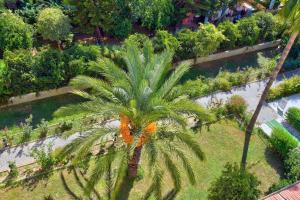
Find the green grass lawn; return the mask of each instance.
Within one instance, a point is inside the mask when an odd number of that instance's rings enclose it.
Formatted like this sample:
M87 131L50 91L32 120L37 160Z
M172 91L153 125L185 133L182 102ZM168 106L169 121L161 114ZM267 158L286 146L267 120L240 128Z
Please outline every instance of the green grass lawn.
M226 162L240 162L241 155L244 136L243 132L240 131L235 124L222 122L212 126L210 131L203 130L203 132L196 135L197 138L203 149L206 154L206 161L204 162L192 161L196 176L197 184L192 187L186 182L183 183L183 189L176 198L179 200L189 200L206 199L207 191L211 182L219 176ZM41 200L46 195L50 194L56 199L62 200L73 199L75 198L71 195L82 196L82 189L78 183L73 173L68 174L67 170L63 172L67 185L63 182L59 173L55 173L48 182L41 182L35 185L27 186L21 186L7 190L0 190L0 195L1 199L12 200L20 199L21 196L23 200ZM255 134L252 139L249 154L249 166L251 167L251 171L255 173L261 182L261 189L263 193L269 188L268 187L279 180L280 174L282 174L282 164L279 158L268 149L264 142L266 142ZM145 171L145 178L136 184L134 190L131 194L130 199L140 199L149 184L149 177ZM171 189L172 183L167 176L164 181L165 189ZM187 178L183 175L182 179L187 180ZM80 178L81 182L84 182L82 178Z

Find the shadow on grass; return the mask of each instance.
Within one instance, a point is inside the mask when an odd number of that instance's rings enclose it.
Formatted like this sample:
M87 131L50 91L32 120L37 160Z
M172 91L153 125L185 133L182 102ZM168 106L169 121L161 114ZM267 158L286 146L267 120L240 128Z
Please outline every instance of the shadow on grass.
M101 199L101 196L99 192L94 188L93 191L94 194L97 198L99 200ZM83 179L87 182L88 182L88 179L87 179L82 171L80 171L80 174ZM78 176L76 169L75 171L77 175L76 176ZM76 177L74 178L78 179Z
M277 174L279 174L282 179L284 176L283 162L278 154L275 152L274 151L271 147L267 147L265 150L264 154L266 159L266 160L271 167L276 170Z
M32 174L27 174L31 177L23 180L21 186L22 184L22 187L27 189L28 190L32 191L33 190L40 184L43 184L45 188L46 187L48 183L48 181L50 177L53 173L54 172L45 172L37 171Z
M60 177L62 181L64 188L69 195L74 199L78 200L82 200L83 198L79 196L76 195L71 189L67 183L64 176L63 172L61 172L60 175Z

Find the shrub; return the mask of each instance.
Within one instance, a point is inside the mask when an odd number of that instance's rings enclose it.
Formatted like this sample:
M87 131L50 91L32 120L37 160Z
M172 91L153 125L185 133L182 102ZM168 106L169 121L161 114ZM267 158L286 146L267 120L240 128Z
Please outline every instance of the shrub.
M40 166L42 171L49 171L53 168L57 161L55 157L52 153L52 146L50 145L46 147L48 148L43 147L38 149L37 148L32 151L31 154L31 155L36 161Z
M197 57L197 53L196 50L195 45L197 42L197 33L192 31L189 29L184 29L180 31L179 31L176 36L180 44L180 46L176 53L176 58L183 60L184 59L193 58Z
M125 38L124 45L130 44L134 44L140 48L143 48L146 43L150 41L149 37L144 34L137 33L130 35L126 40Z
M283 97L292 95L297 93L300 92L300 76L294 76L294 77L284 80L283 82L276 86L272 88L271 89L268 95L267 99L268 101L272 101Z
M5 12L1 14L0 15L0 49L5 50L11 50L25 48L23 49L31 48L32 46L32 42L33 32L31 26L23 22L23 20L19 17L9 12Z
M247 104L243 97L242 97L238 95L234 95L230 97L230 98L226 104L227 113L230 115L233 115L237 117L241 117L245 115L247 107Z
M162 28L168 26L171 22L174 10L174 6L173 5L172 0L154 0L150 1L144 0L134 0L129 3L129 5L130 9L133 16L136 21L140 19L143 26L149 29L157 29Z
M26 142L29 141L30 138L33 131L32 120L33 118L31 114L27 119L26 118L24 123L21 123L22 133L22 142Z
M222 77L217 77L219 78L216 78L214 82L214 86L215 90L230 91L232 88L232 84L227 79Z
M256 43L258 41L260 30L255 21L254 17L246 17L248 18L244 18L238 21L237 26L240 32L241 36L238 41L239 44L242 45L252 45Z
M34 62L33 56L32 56L30 51L19 49L21 50L9 51L5 51L4 54L4 61L6 64L5 68L6 66L5 72L3 75L3 81L9 89L11 94L13 95L17 95L24 94L33 91L36 78L33 73L32 68L32 66Z
M286 159L284 164L286 175L289 180L291 180L291 182L295 182L300 180L300 149L298 148L288 153L287 159Z
M65 122L60 122L56 130L56 133L63 133L72 129L73 125L73 123L68 121L63 121Z
M285 187L290 185L291 184L293 183L289 180L287 179L283 179L281 180L277 183L274 184L268 189L267 194L270 194L279 190Z
M235 47L236 44L238 39L240 38L240 33L238 28L235 24L228 20L223 22L218 25L218 30L221 31L226 38L226 39L222 41L221 46L224 49L231 48Z
M275 18L273 15L273 14L262 11L257 13L254 16L255 19L258 27L259 27L260 31L260 38L267 41L270 41L275 40L278 34L277 26Z
M119 21L118 22L114 27L113 25L112 31L113 35L119 38L125 38L131 33L133 28L132 23L130 19L115 19Z
M156 52L160 52L166 49L171 49L169 50L175 51L179 48L180 44L176 37L175 37L171 34L169 32L162 30L158 30L160 31L157 31L155 36L153 39L153 45Z
M289 123L290 124L299 131L300 131L300 109L295 107L290 107L292 108L289 108L286 114L286 118Z
M17 178L19 174L17 166L16 166L15 162L13 162L9 161L9 172L8 176L6 180L6 186L11 186Z
M43 89L48 88L48 89L60 87L64 82L65 72L65 62L63 53L61 51L53 49L49 48L51 49L46 49L42 51L37 54L33 68L34 73L37 78L37 86L39 89Z
M46 120L45 122L45 119L42 119L40 123L37 127L39 131L40 135L40 138L45 138L47 135L49 131L49 124Z
M283 158L285 158L289 152L290 151L294 149L298 146L298 142L296 138L295 138L284 128L280 126L278 126L273 128L272 133L270 140L271 143L273 147L282 157Z
M237 164L232 165L227 163L223 171L221 176L215 181L214 181L209 189L208 200L212 200L237 199L254 200L258 199L260 192L258 188L260 183L256 177L252 174L239 168Z
M191 97L197 97L202 96L208 94L212 91L212 87L209 86L208 82L205 81L199 78L196 80L189 80L187 81L183 84L176 87L173 92L178 95L178 94L183 95L187 95Z
M37 30L42 36L45 39L53 41L59 41L66 40L69 36L71 29L70 21L68 17L69 16L64 15L62 11L60 9L56 8L46 8L42 10L41 10L38 16L37 23Z

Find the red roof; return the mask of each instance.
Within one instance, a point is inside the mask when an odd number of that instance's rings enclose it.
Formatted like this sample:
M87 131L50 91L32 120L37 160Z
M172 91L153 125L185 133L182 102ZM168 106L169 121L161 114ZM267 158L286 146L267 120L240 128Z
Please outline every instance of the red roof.
M276 192L271 194L263 199L264 200L300 200L300 182L294 184L284 188Z

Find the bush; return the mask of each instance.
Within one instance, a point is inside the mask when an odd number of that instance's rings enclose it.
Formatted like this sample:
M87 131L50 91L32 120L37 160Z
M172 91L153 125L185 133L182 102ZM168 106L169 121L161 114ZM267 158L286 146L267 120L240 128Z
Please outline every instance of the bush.
M209 193L208 198L209 200L240 199L255 200L259 198L260 192L258 188L260 183L256 177L252 174L239 168L237 164L232 165L227 163L223 171L221 176L215 181L214 181L209 189Z
M6 186L11 186L17 178L19 174L18 169L15 163L16 162L13 162L9 161L9 170L10 168L8 176L6 180L7 182L6 181Z
M40 123L37 127L39 131L40 135L40 138L45 138L47 135L49 131L49 124L46 120L45 122L45 119L42 119Z
M34 149L31 153L31 155L36 161L40 166L42 171L50 171L54 166L57 162L57 161L55 157L52 152L52 146L50 145L46 147L48 148L43 147L39 149Z
M243 117L246 113L247 108L247 104L243 97L242 97L238 95L234 95L230 97L230 98L226 104L227 113L230 115L233 115L237 117Z
M225 49L230 48L234 48L236 45L237 41L240 37L240 33L238 28L235 24L230 21L224 21L218 25L218 30L221 31L226 38L226 39L222 41L221 46L221 48Z
M197 56L197 54L196 50L195 45L197 42L197 33L192 31L189 29L184 29L180 31L179 31L176 36L180 44L180 46L178 50L176 52L176 58L183 60L185 59L198 57Z
M166 49L169 49L175 52L178 48L179 48L180 44L176 37L175 37L171 34L169 32L162 30L158 30L160 31L157 31L155 36L153 39L153 45L156 52L160 52Z
M199 78L196 80L189 80L187 81L183 84L178 86L174 89L174 93L178 95L178 94L183 95L187 95L193 98L193 97L197 97L202 96L208 94L212 91L212 87L205 81Z
M300 92L300 76L295 76L291 78L283 81L283 82L276 86L272 88L268 94L267 100L269 101L273 101L277 99L295 94Z
M119 21L118 22L115 26L114 25L112 31L113 35L119 38L125 38L131 33L133 28L132 23L130 19L115 19Z
M23 49L31 48L32 46L32 42L33 32L31 26L23 22L23 20L19 17L9 12L5 12L1 14L0 15L0 49L5 50L11 50L25 48Z
M290 124L299 131L300 131L300 109L295 107L290 107L292 108L289 108L286 114L286 118L289 123Z
M217 77L214 82L214 88L215 90L230 91L232 88L232 84L225 78L221 77Z
M4 54L4 61L6 64L5 68L6 66L5 72L3 75L3 81L4 83L9 89L11 95L17 95L24 94L30 92L36 88L34 87L36 78L33 73L32 68L32 66L34 62L33 56L32 56L30 51L19 49L21 50L15 50L14 52L10 51L5 51Z
M293 183L289 180L287 179L283 179L281 180L277 183L274 184L268 189L267 194L270 194L279 190L285 187L290 185L291 184Z
M260 38L267 41L271 41L275 39L276 39L277 35L278 35L278 31L275 17L271 13L267 13L263 11L256 13L254 16L255 19L258 27L259 27L260 31Z
M32 120L33 118L31 114L27 119L26 118L24 123L21 123L22 133L22 142L26 142L30 140L31 135L33 131Z
M58 128L57 126L56 133L60 134L58 133L63 133L72 129L73 125L73 123L71 122L65 121L60 123L59 122Z
M56 8L46 8L42 10L41 10L38 16L37 23L37 30L42 36L45 39L53 41L60 41L68 39L69 35L71 32L71 25L68 16L64 15L62 11L60 9Z
M280 126L278 126L273 128L272 133L270 140L271 143L273 147L282 157L282 158L286 158L287 154L298 146L298 142L296 138L295 138L284 128Z
M284 164L286 175L289 180L291 180L291 182L295 182L300 180L300 148L298 148L288 153L287 159L286 159Z
M63 85L64 81L65 73L65 61L63 53L61 51L49 48L38 53L36 57L35 62L33 69L36 77L37 77L37 87L41 90L46 88L49 89L56 88Z
M143 48L146 43L150 41L149 37L144 34L136 33L131 35L126 39L125 39L124 43L125 47L127 44L135 44L137 47L142 48Z
M258 40L260 31L259 27L258 27L254 17L247 17L238 21L237 26L240 32L241 36L238 41L239 45L254 45Z

